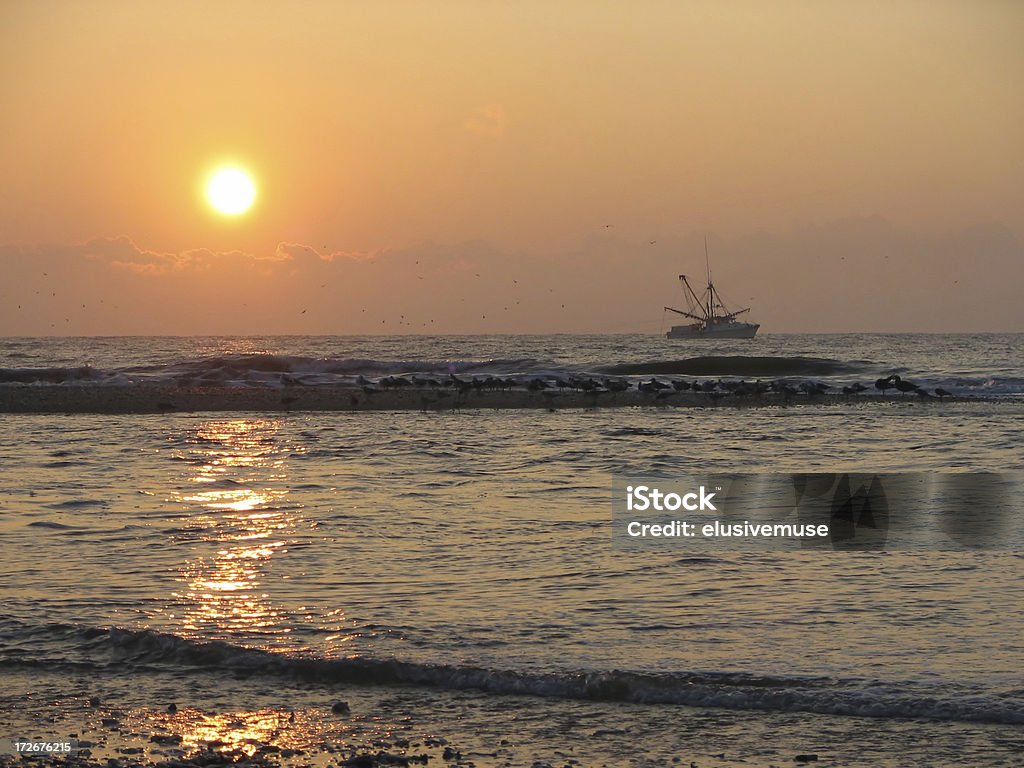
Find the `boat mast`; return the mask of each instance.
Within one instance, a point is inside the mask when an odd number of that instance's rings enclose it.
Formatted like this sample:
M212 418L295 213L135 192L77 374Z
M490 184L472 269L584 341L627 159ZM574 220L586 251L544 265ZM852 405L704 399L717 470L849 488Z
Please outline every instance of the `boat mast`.
M707 242L707 238L705 234L704 240L708 289L708 305L707 314L709 318L714 317L715 299L715 295L714 288L711 276Z
M707 299L706 303L698 296L689 282L685 274L679 274L679 279L688 294L687 301L693 311L689 312L666 306L664 309L690 318L698 321L697 330L701 333L707 331L710 326L727 325L726 321L736 323L736 317L750 311L749 307L730 312L716 291L712 279L708 249L707 238L705 234L704 240L707 283ZM699 309L704 314L703 318L693 312ZM715 314L718 308L722 309L722 315ZM757 326L752 326L756 332Z
M707 279L710 287L711 282L711 278L709 257L708 253L707 238L705 234L704 241L705 253L706 261L706 265Z

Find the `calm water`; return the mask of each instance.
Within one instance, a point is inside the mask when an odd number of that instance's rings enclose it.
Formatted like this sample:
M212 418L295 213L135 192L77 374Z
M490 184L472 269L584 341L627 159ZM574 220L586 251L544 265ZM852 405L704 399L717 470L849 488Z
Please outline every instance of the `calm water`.
M1024 378L1021 336L771 336L757 342L756 355L821 357L854 363L863 380L889 370L991 396L942 408L874 402L779 409L615 409L603 411L414 412L123 416L0 416L0 674L37 667L67 680L97 679L130 699L152 689L180 698L226 668L280 689L313 691L355 685L370 692L392 685L406 697L458 709L465 729L484 728L516 694L541 694L545 717L504 727L543 739L543 718L587 717L620 723L630 737L595 740L594 753L616 765L635 761L638 741L651 761L666 758L679 744L660 732L657 723L675 723L677 740L692 716L755 761L760 753L743 737L761 733L800 747L809 729L836 754L892 756L892 739L918 739L919 764L1011 764L1024 736L1024 557L1016 553L702 553L695 550L623 552L610 547L610 485L612 472L1016 470L1024 458L1024 402L1009 396ZM383 361L498 360L584 370L603 364L715 354L754 354L749 343L685 349L655 338L562 336L549 338L0 340L0 367L165 365L214 354L261 353Z

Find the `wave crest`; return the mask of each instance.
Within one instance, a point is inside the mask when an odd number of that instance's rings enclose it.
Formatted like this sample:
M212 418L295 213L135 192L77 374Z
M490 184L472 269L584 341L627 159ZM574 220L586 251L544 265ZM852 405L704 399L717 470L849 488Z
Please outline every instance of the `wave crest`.
M824 677L779 676L724 672L675 672L653 673L613 670L543 672L440 663L428 663L357 656L342 658L294 655L235 645L221 640L200 641L155 631L117 628L82 628L69 625L52 625L27 629L36 639L41 632L76 644L76 658L83 650L116 659L118 668L141 673L147 668L173 668L177 672L220 670L247 676L269 676L314 684L420 685L452 690L472 689L499 695L529 695L572 699L784 712L804 712L848 716L1024 724L1023 702L1001 695L935 693L930 695L889 684L853 682ZM21 658L6 663L24 663Z
M807 357L733 356L703 356L684 359L619 364L604 367L599 371L612 375L677 375L710 376L771 377L794 376L828 376L851 372L863 367L873 365L868 361L855 361L847 362L831 359Z

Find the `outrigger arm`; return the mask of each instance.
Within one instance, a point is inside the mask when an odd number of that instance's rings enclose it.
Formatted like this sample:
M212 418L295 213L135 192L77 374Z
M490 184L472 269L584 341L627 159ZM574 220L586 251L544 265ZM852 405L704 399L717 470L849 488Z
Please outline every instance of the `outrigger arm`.
M696 320L703 320L706 318L694 314L671 307L665 306L664 309Z
M679 279L685 287L696 304L699 307L709 315L712 314L710 303L712 299L710 297L708 307L705 307L690 285L685 274L680 274ZM699 317L695 319L705 319Z

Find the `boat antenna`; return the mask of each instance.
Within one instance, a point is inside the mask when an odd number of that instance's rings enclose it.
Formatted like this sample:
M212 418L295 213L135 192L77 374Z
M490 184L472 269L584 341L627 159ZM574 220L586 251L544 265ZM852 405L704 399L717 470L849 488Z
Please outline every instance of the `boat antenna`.
M705 252L706 262L706 267L708 282L709 286L711 283L711 279L710 266L708 253L707 238L705 234L704 239Z
M707 242L707 237L705 234L704 239L706 265L708 292L708 315L710 316L714 314L715 301L714 290L711 276Z

